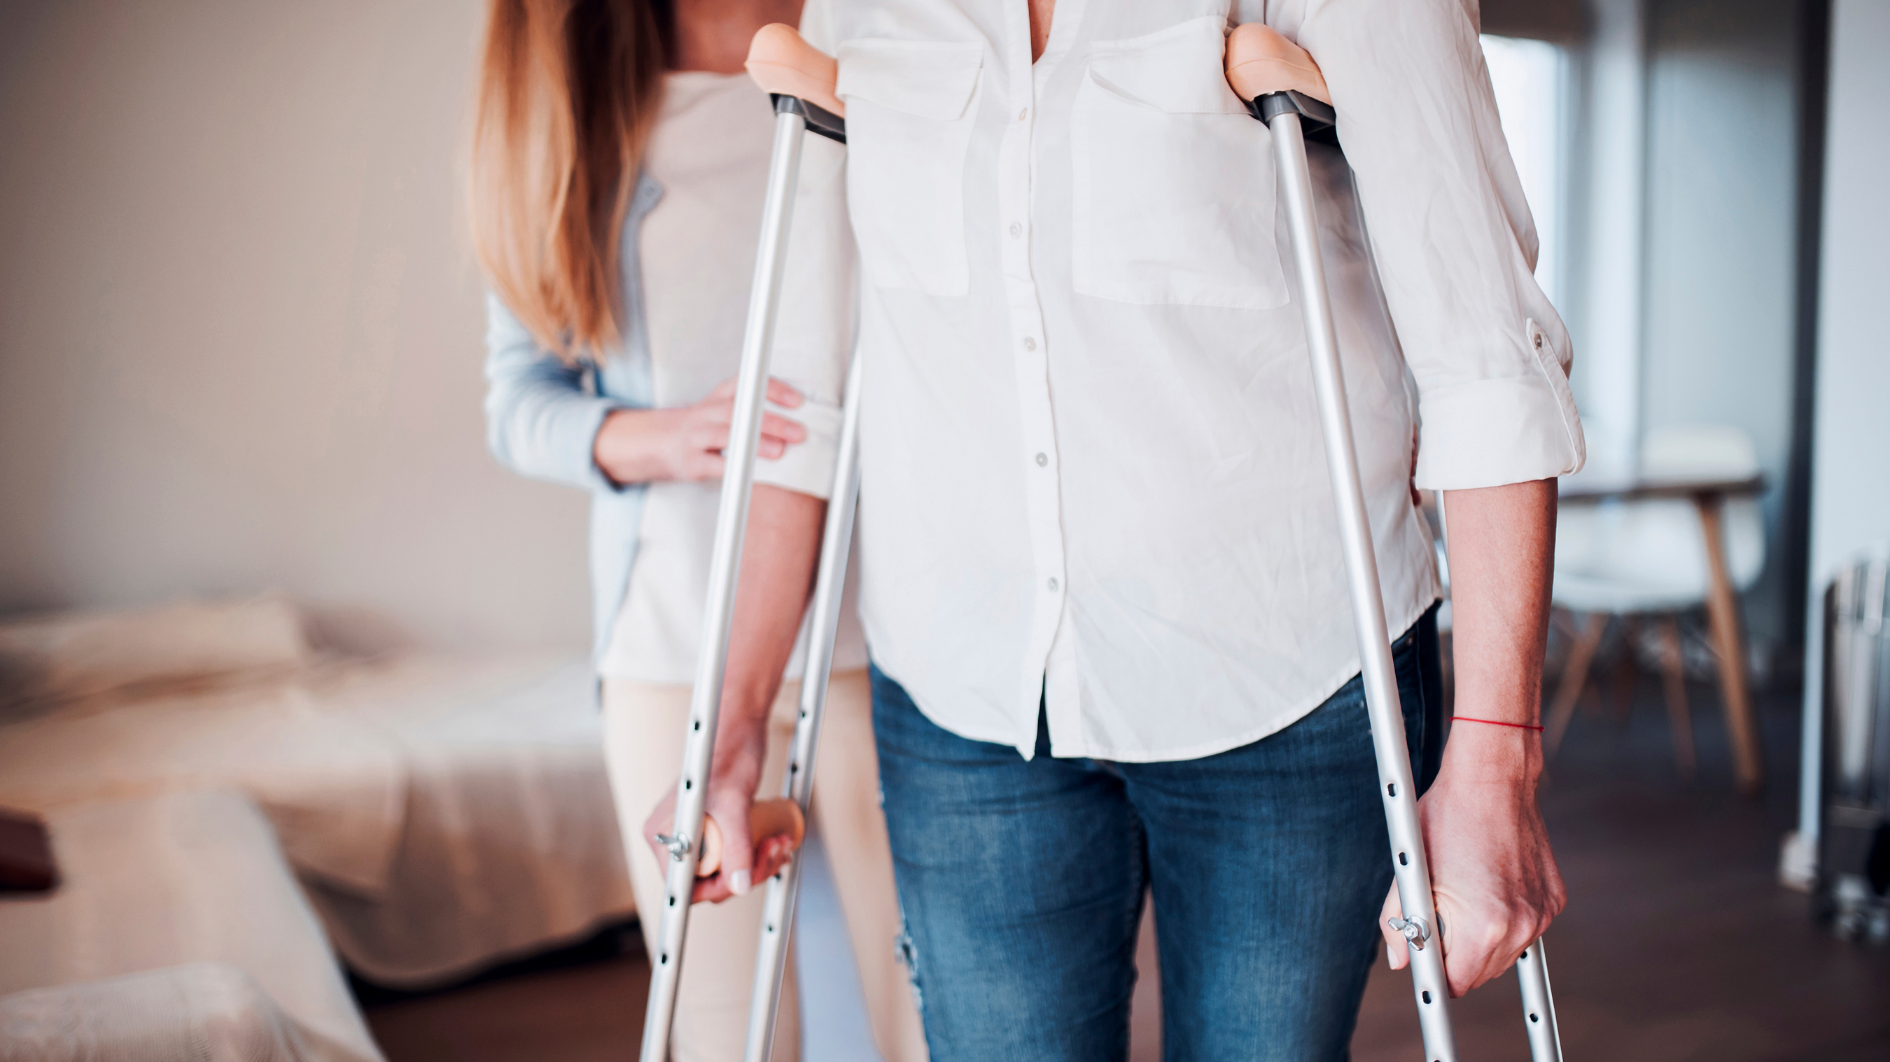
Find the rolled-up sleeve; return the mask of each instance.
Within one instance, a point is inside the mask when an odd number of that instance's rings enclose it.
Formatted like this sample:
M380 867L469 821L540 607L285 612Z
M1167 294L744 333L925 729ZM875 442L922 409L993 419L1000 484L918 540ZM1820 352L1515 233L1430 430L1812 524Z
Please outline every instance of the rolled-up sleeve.
M625 404L590 392L584 385L583 370L544 350L496 295L487 295L486 419L488 448L504 467L528 477L596 491L616 491L625 489L605 476L594 461L594 439L606 416Z
M1387 303L1419 394L1420 438L1416 482L1427 489L1464 489L1543 479L1575 472L1586 458L1582 430L1567 380L1573 356L1566 328L1532 276L1537 249L1532 221L1501 127L1470 4L1459 0L1332 0L1310 5L1297 37L1325 73L1338 117L1339 139L1354 173Z
M846 155L843 145L810 133L805 138L771 358L771 374L796 387L806 399L802 406L791 409L769 406L772 411L803 423L808 432L806 441L790 447L780 459L756 462L756 483L766 483L824 498L830 495L837 458L844 387L853 342L855 257L845 197ZM833 49L826 31L825 5L817 0L807 5L801 29L809 42L831 54Z

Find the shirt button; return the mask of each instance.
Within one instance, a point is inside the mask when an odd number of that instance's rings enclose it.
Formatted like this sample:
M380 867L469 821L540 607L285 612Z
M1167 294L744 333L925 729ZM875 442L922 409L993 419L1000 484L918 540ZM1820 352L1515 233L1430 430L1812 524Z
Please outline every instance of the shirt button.
M1023 121L1027 118L1028 108L1025 108L1020 110L1017 117L1019 121Z
M1047 465L1047 454L1040 452L1035 455L1035 461L1037 465L1041 467Z
M1058 580L1052 576L1047 583L1048 589L1053 592L1057 591L1059 586Z
M1534 337L1534 347L1539 350L1543 348L1544 344L1544 337L1539 334ZM1014 225L1012 229L1016 229ZM1016 235L1014 231L1012 235Z
M1020 237L1023 231L1021 223L1013 222L1009 228L1009 233L1013 238Z
M1023 346L1028 351L1034 351L1038 345L1033 337L1025 337L1023 340Z

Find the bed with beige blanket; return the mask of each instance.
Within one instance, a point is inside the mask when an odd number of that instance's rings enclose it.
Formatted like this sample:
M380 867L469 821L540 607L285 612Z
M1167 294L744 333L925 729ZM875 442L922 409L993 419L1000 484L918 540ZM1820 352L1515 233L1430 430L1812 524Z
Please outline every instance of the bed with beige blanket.
M311 650L295 608L277 596L242 602L0 624L0 805L39 811L56 821L88 806L205 791L241 793L266 815L276 842L343 961L367 980L394 987L422 987L453 980L505 959L571 940L633 913L633 906L602 759L591 668L572 654L519 653L460 656L409 651L373 658ZM0 969L22 961L0 948ZM21 983L0 970L0 985Z
M0 1060L7 1062L377 1062L381 1060L313 913L282 858L271 827L247 796L231 791L201 790L74 806L48 816L63 880L56 892L0 895Z

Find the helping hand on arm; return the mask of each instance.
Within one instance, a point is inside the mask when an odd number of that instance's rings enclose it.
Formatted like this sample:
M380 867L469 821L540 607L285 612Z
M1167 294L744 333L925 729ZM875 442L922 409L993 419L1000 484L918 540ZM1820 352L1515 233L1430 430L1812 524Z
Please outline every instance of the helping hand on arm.
M753 883L773 875L787 860L789 841L776 837L757 850L750 835L749 814L762 773L767 746L767 720L801 625L814 577L826 507L825 500L764 483L753 487L705 807L724 836L722 867L715 876L697 881L693 900L716 902L747 892ZM643 835L664 867L671 856L655 835L674 833L675 785L643 824Z
M1542 768L1541 736L1534 728L1467 723L1452 730L1438 778L1419 805L1452 994L1461 995L1505 971L1563 909L1567 897L1535 799ZM1445 493L1452 588L1453 639L1456 668L1456 715L1533 726L1539 717L1541 672L1549 606L1556 508L1554 479ZM1380 922L1394 969L1408 962L1405 940L1383 922L1401 911L1395 886L1386 900Z
M695 405L660 409L619 409L609 414L593 440L593 461L617 485L661 481L702 481L720 478L725 463L721 451L728 441L737 379L730 377ZM765 411L758 454L764 461L780 458L789 446L807 439L804 426L793 420ZM767 401L784 408L797 408L804 400L800 392L777 379L769 379Z

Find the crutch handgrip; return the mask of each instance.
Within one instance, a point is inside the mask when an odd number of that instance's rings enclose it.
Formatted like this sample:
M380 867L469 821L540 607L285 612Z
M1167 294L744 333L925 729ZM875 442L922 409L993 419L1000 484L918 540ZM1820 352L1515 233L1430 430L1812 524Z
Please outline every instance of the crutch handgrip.
M776 836L791 837L790 851L797 850L805 835L805 819L798 805L792 799L772 799L754 802L750 815L750 834L756 844ZM711 877L720 869L723 844L721 832L713 817L705 817L701 852L696 872L698 877Z
M1319 66L1306 51L1263 23L1241 24L1231 32L1226 43L1225 58L1226 76L1233 91L1245 104L1267 94L1295 90L1329 105L1332 101Z
M837 116L845 117L845 105L835 94L837 75L837 60L808 44L794 28L780 22L764 26L754 37L744 68L759 87L772 94L795 97L819 107Z

